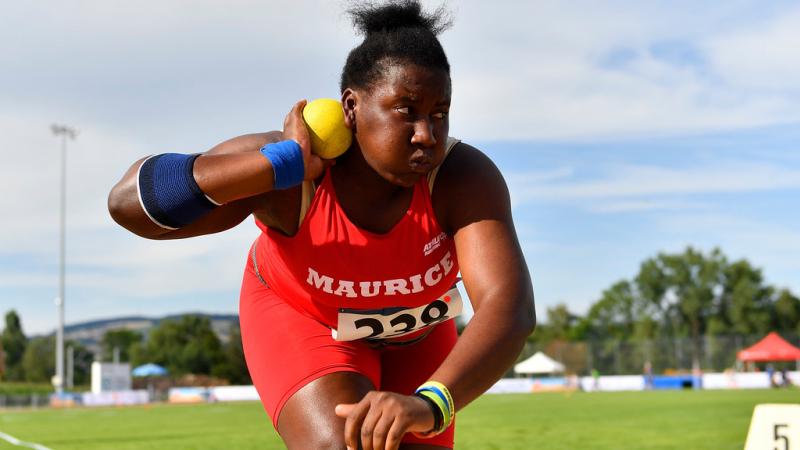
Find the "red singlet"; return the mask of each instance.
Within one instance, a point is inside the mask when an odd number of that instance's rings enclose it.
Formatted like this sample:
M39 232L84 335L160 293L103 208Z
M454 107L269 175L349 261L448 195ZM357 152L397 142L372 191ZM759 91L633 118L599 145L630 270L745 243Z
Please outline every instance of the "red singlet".
M377 389L397 392L409 395L435 371L450 351L457 338L453 321L442 322L460 313L462 300L451 289L455 284L458 268L453 240L439 227L432 205L427 179L423 177L415 186L412 201L405 215L388 233L378 234L360 229L349 220L340 206L328 170L316 191L310 207L296 235L288 237L256 221L263 232L254 245L243 282L240 309L243 343L249 370L264 405L276 428L281 408L297 390L317 378L338 371L353 371L367 376ZM408 433L402 442L415 442L452 447L454 430L452 426L447 432L423 441ZM397 341L422 339L416 343L401 347L376 347L363 338Z
M256 254L260 272L267 285L294 307L333 329L338 329L338 316L344 310L373 310L398 307L411 308L429 304L446 293L454 284L458 270L453 241L439 226L432 205L426 179L422 178L415 186L412 202L404 217L386 234L376 234L359 228L350 221L338 203L330 174L327 172L318 188L306 217L295 236L288 237L257 222L264 234L257 243ZM351 340L338 336L336 340Z

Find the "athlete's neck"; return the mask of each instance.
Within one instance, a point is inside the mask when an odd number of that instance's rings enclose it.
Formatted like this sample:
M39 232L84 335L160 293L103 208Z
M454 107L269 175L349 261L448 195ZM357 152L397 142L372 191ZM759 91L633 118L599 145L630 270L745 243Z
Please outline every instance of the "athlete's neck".
M408 187L395 184L384 178L366 162L358 146L354 145L349 151L337 159L336 165L332 167L331 174L339 197L346 196L348 200L355 200L363 204L373 205L377 207L384 207L398 197L402 197L406 194L413 191L413 186Z
M413 198L414 187L403 187L392 183L382 177L365 162L358 149L350 149L347 157L340 157L331 169L330 176L339 204L351 222L361 228L371 232L381 234L389 232L406 214Z

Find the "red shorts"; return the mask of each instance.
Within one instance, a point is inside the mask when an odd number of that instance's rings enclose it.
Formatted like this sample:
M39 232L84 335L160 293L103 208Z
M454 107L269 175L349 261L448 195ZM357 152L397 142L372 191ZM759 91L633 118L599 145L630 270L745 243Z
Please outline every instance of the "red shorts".
M243 347L249 371L262 403L276 430L280 413L287 400L302 387L314 380L330 373L346 371L359 373L370 379L376 389L410 395L436 370L455 344L457 337L454 321L450 320L438 325L422 341L406 346L391 346L375 348L362 341L339 342L333 339L329 328L295 309L259 280L252 267L252 262L248 260L240 297L240 319ZM454 437L454 424L443 433L428 439L420 439L408 432L401 442L434 445L452 448Z

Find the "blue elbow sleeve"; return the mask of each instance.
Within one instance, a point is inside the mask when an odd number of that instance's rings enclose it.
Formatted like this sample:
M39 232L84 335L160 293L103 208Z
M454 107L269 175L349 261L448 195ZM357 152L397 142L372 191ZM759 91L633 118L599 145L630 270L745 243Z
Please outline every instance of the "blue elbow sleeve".
M199 155L188 155L171 153L152 156L144 161L139 169L138 178L139 198L143 208L152 221L163 228L178 229L191 223L213 210L217 205L209 199L199 187L193 176L193 168L194 162Z

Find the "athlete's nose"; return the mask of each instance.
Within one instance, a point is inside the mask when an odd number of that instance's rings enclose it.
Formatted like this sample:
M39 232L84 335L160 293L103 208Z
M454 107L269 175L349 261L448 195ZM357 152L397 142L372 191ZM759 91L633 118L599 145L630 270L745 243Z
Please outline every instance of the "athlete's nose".
M417 146L424 147L433 147L437 142L434 135L433 122L428 118L421 118L414 123L414 135L412 136L411 143Z

